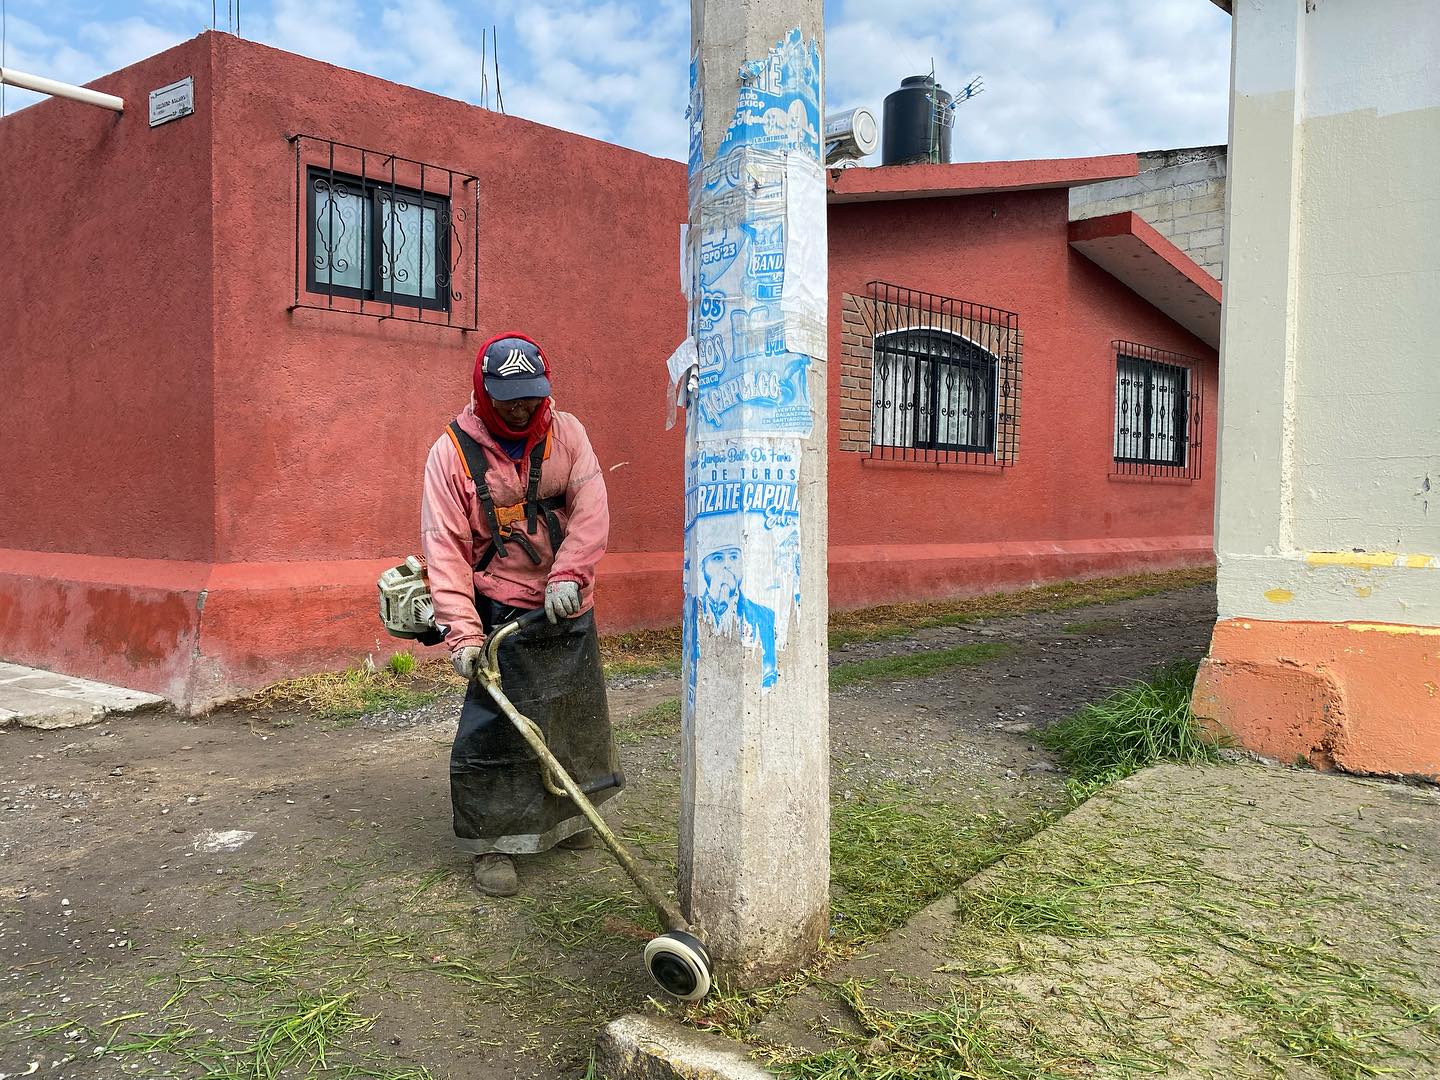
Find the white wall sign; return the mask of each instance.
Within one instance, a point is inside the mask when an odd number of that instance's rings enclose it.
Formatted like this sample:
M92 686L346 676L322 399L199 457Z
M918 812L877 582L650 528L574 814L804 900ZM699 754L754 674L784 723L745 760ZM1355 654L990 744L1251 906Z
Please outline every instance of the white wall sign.
M149 125L153 127L192 114L194 110L194 90L193 77L187 77L181 80L150 92L149 97Z

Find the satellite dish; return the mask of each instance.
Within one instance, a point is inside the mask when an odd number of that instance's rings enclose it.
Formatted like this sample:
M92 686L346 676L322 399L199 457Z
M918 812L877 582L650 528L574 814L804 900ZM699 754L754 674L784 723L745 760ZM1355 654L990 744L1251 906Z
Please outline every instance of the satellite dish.
M879 126L874 112L867 107L859 107L827 115L825 121L826 163L831 166L847 162L852 162L873 153L879 146Z

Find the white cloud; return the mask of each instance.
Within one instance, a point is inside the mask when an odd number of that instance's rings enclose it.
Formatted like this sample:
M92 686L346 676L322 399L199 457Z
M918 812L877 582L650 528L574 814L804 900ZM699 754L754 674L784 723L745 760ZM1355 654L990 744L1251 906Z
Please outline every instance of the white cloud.
M984 74L986 91L957 110L956 160L1092 154L1224 141L1230 18L1203 0L893 0L830 0L827 27L827 104L836 109L865 103L877 111L903 76L935 70L944 86L956 90L974 73ZM245 0L245 36L315 58L478 103L487 92L495 104L493 53L489 40L482 59L481 39L492 23L499 26L501 75L507 112L663 156L683 158L689 23L688 0L489 0L483 7L472 0ZM76 19L66 0L54 0L44 15L9 19L9 63L69 81L87 81L195 34L210 20L205 0L116 0L113 21ZM7 106L35 99L10 89Z
M932 56L939 81L949 89L957 89L976 73L984 74L985 92L957 109L954 159L1017 158L1119 152L1225 141L1229 17L1201 0L1091 0L1083 5L1063 6L1051 0L973 0L964 6L920 0L891 4L880 17L872 4L851 0L833 6L827 41L827 94L833 107L867 104L879 112L885 97L904 75L928 72Z

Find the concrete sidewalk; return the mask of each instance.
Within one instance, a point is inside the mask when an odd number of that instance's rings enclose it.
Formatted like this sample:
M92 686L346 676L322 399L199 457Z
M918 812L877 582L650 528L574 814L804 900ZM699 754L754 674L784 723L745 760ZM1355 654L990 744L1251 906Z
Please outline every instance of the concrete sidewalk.
M1366 1075L1440 1077L1440 794L1435 789L1246 763L1205 767L1156 766L1096 796L888 936L822 973L751 1026L745 1038L752 1058L785 1076L1124 1077L1159 1074L1175 1077L1333 1078ZM624 1068L613 1079L646 1073Z
M126 714L162 705L165 700L152 694L0 661L0 728L15 726L49 729L81 726L99 721L113 714Z

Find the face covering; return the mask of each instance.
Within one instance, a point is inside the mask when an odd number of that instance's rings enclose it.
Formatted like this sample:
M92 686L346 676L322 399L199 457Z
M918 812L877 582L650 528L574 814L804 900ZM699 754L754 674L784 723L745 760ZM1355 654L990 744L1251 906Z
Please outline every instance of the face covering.
M509 427L495 409L493 401L488 394L481 393L476 396L475 412L492 436L501 441L513 443L523 443L519 458L527 457L536 444L543 439L549 430L552 414L551 398L545 399L532 415L530 422L525 428L517 430Z

